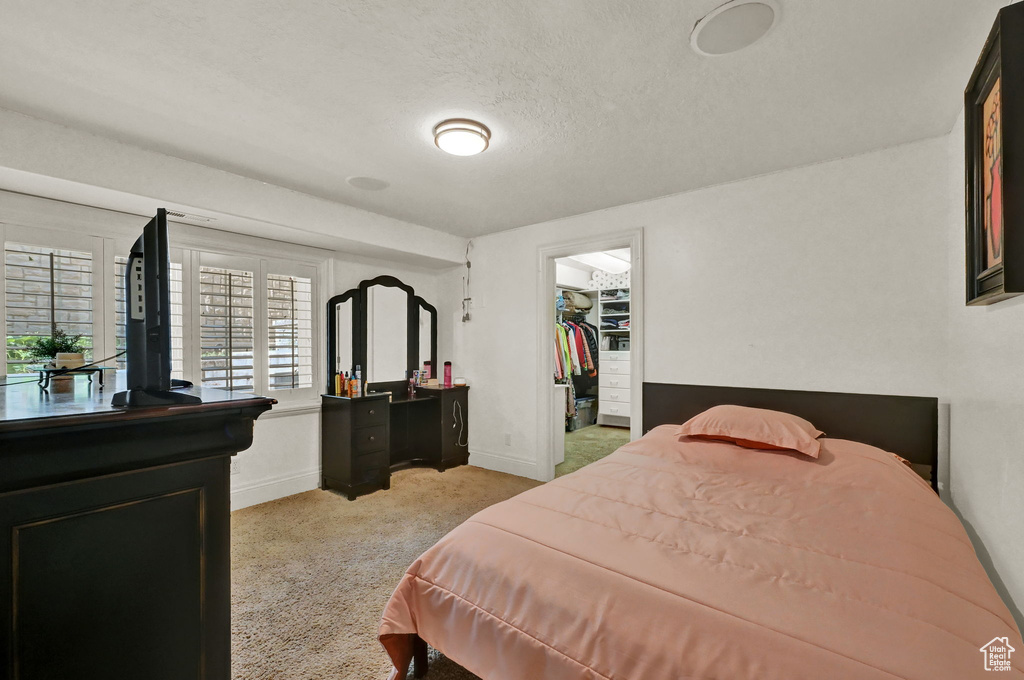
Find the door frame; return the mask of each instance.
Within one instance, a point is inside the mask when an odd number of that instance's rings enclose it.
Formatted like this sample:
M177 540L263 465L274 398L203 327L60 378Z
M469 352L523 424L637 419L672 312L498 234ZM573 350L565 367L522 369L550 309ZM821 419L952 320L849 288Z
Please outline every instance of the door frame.
M537 326L538 330L537 413L538 432L537 445L538 457L537 464L538 480L549 481L554 478L555 437L564 437L564 432L555 427L553 415L555 391L553 379L554 352L552 338L554 331L554 315L553 294L556 286L555 275L555 259L572 255L629 247L631 256L630 295L630 439L634 440L642 436L642 387L644 371L644 340L645 336L644 293L645 284L643 238L643 227L592 236L538 248Z

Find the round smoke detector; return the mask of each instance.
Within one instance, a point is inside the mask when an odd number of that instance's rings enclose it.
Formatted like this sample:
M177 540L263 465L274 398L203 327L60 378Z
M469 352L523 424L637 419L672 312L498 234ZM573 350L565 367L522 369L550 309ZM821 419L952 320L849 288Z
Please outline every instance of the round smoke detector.
M778 20L779 10L774 0L732 0L709 13L696 23L690 37L691 47L699 54L706 56L719 56L736 52L753 44L770 32Z

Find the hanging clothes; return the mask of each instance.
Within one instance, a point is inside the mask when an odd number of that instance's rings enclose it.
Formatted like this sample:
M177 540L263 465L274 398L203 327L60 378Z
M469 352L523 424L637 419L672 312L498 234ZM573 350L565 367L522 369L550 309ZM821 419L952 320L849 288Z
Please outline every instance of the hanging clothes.
M555 377L560 382L565 380L573 372L567 326L561 324L556 324L555 351L556 358Z
M584 339L584 349L587 359L586 366L589 376L593 378L597 378L598 366L598 335L596 327L586 322L581 322L579 325L583 333Z
M566 324L565 329L568 334L569 353L572 357L572 376L583 376L583 360L580 355L580 351L582 347L580 335L580 327L574 324Z
M555 344L554 377L557 383L567 385L565 411L567 421L577 415L576 402L577 395L585 395L596 389L597 385L599 346L597 327L583 320L581 315L574 315L575 320L561 319L556 323L554 340Z

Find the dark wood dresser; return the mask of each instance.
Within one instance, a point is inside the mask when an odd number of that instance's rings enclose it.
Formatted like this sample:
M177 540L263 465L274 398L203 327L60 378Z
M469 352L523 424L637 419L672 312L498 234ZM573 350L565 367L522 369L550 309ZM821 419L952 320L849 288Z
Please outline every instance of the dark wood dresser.
M275 403L273 399L198 388L188 390L204 399L202 404L126 410L109 406L112 390L78 381L72 394L45 394L35 384L0 387L0 601L4 610L0 666L3 677L21 680L143 678L150 680L230 680L230 517L228 469L231 456L251 445L254 420Z
M382 488L387 489L390 483L389 451L390 441L390 406L388 393L357 398L352 398L323 395L321 417L321 459L322 489L335 488L345 493L351 501L360 494Z
M440 471L468 463L468 387L436 388L417 387L415 396L411 397L403 389L403 383L381 384L377 387L391 387L390 391L369 392L367 396L353 399L322 394L321 439L322 488L340 490L352 501L360 495L380 489L389 489L391 471L414 466L434 467Z

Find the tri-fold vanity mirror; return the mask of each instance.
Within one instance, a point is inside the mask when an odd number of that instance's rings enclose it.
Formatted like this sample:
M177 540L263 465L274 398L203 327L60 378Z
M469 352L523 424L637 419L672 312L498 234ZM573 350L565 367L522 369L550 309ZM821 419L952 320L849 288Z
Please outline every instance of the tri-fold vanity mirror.
M365 385L364 395L350 398L344 394L322 394L321 437L322 488L338 488L352 500L363 493L390 486L390 472L409 466L430 466L441 470L468 463L468 386L447 388L418 386L410 393L408 379L429 360L437 377L437 313L435 307L416 295L412 287L391 276L379 276L330 299L327 306L327 389L334 390L336 374L359 368Z
M328 385L334 385L334 375L360 367L364 381L371 384L405 382L428 360L433 368L437 366L437 313L435 307L416 295L412 287L391 276L381 276L360 283L358 287L332 298L328 304Z

